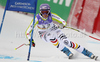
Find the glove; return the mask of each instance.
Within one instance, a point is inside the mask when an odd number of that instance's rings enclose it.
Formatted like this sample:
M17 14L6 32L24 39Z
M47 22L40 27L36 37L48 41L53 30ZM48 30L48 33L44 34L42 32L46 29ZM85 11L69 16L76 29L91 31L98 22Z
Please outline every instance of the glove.
M58 27L61 29L65 28L67 26L64 26L61 22Z
M33 38L32 41L32 46L35 47L35 44ZM29 39L29 43L31 40L32 39Z

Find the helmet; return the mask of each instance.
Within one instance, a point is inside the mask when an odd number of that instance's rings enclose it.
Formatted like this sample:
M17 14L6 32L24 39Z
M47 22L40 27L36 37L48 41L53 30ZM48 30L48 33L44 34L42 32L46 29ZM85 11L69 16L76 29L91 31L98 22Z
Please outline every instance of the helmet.
M45 14L49 14L50 12L50 8L49 4L41 4L40 7L40 13L41 15Z

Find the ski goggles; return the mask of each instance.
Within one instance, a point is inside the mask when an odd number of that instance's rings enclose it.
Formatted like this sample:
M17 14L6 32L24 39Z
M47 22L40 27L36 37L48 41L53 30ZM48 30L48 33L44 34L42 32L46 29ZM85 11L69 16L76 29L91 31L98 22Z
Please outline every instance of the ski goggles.
M43 16L44 14L48 15L50 11L48 10L42 10L41 13Z

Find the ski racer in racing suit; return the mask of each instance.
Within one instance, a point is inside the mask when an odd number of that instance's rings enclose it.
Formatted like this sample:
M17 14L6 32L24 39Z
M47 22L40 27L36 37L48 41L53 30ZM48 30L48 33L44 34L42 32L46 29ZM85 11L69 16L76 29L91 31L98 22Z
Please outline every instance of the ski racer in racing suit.
M64 53L70 58L74 55L73 54L67 47L65 47L65 45L69 47L70 47L83 54L86 56L90 57L92 59L95 57L94 54L89 51L80 45L69 40L68 39L65 35L61 30L62 29L60 29L52 22L55 21L61 24L60 28L64 28L67 24L63 19L56 14L55 13L51 13L50 8L51 7L47 4L41 4L40 7L40 13L37 14L35 19L35 23L34 27L37 26L40 37L40 38L46 42L50 42L61 51ZM30 34L31 33L33 24L32 25L33 19L26 31L26 36L30 42L31 37ZM35 43L33 39L32 40L32 46L35 47ZM64 45L62 44L66 44Z

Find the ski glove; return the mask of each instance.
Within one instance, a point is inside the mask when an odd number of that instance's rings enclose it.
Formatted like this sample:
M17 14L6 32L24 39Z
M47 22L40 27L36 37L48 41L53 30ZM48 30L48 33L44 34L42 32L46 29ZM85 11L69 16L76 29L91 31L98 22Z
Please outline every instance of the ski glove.
M32 46L35 47L35 44L33 38L32 41ZM32 39L29 39L29 43L31 40Z
M64 26L61 22L58 27L61 29L65 28L67 26Z

